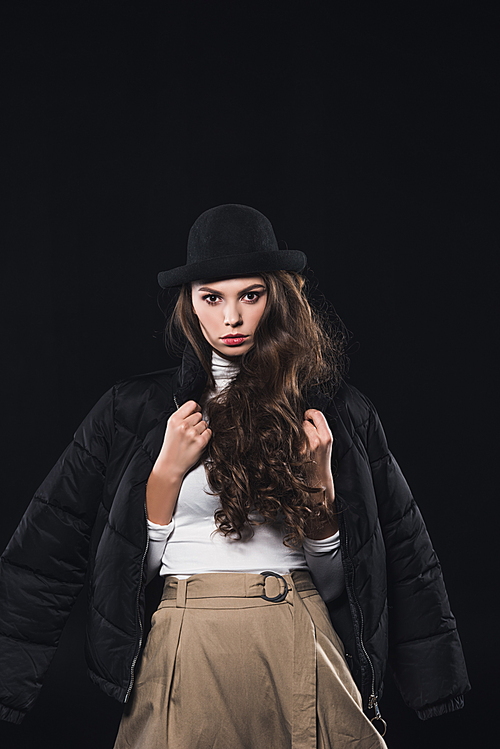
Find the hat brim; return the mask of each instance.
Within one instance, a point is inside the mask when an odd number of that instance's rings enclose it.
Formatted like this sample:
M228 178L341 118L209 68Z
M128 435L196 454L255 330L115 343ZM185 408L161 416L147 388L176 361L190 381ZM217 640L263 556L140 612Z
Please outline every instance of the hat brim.
M307 256L299 250L279 250L270 252L254 252L211 259L160 272L158 276L158 283L163 288L173 287L198 280L208 280L218 278L228 278L281 270L299 272L303 270L307 262Z

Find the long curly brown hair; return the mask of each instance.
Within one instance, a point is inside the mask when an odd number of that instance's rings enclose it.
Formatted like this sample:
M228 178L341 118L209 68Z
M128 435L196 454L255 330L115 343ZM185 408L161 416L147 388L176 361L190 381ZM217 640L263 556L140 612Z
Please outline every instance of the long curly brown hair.
M295 272L277 271L270 273L259 273L267 287L266 306L254 335L254 346L240 358L240 370L229 386L207 403L206 414L213 434L204 457L208 483L213 493L220 497L220 506L215 513L216 526L223 535L241 539L243 530L260 523L284 522L288 531L283 543L291 547L300 546L308 528L320 519L317 501L311 497L322 489L310 486L313 468L302 423L306 406L305 395L308 388L317 387L332 396L341 383L346 366L345 346L346 340L345 328L337 317L334 323L324 312L312 308L307 296L305 279ZM207 344L192 308L191 284L184 284L166 329L169 340L175 340L175 332L181 332L189 340L207 373L210 387L215 385L211 371L211 361L207 357ZM262 521L248 518L252 512L260 513Z

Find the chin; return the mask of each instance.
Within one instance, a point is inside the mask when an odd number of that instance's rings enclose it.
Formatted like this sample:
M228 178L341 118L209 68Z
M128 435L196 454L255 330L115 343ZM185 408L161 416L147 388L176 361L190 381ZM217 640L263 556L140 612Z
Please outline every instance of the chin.
M232 359L241 356L253 347L253 343L250 345L245 345L234 347L228 347L223 350L212 344L212 348L220 355L228 359Z

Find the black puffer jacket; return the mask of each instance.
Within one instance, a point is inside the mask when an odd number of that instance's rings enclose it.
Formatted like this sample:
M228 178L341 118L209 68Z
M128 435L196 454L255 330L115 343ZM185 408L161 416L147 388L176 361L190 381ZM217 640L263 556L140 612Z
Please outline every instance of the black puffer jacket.
M143 638L147 540L145 485L163 441L167 419L177 406L189 399L199 400L207 378L191 347L187 348L180 368L139 376L120 383L102 397L76 432L73 440L37 492L1 559L0 592L0 718L19 723L35 701L68 615L88 573L90 579L86 649L90 676L106 693L123 702L128 699ZM346 587L344 594L329 606L332 621L345 646L348 661L370 716L377 711L387 659L406 702L422 719L460 708L469 686L460 643L442 579L440 566L418 509L399 468L388 449L383 430L372 404L355 389L345 385L332 402L311 393L307 404L325 412L334 436L334 470Z

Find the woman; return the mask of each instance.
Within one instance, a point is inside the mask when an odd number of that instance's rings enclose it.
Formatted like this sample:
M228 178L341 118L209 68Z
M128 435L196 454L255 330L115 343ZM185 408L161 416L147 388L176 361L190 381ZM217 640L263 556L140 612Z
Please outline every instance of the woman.
M416 505L391 454L372 404L353 387L339 387L342 370L341 342L328 339L305 299L300 273L306 262L302 252L279 249L270 223L262 214L246 206L226 205L204 212L190 230L187 265L158 275L162 287L182 286L174 317L188 341L180 368L122 381L100 399L37 494L4 555L2 593L10 608L2 623L2 717L19 723L36 697L65 620L88 568L90 577L87 652L90 676L105 692L127 703L115 747L299 747L386 746L371 721L380 718L379 702L387 657L405 701L424 719L461 707L468 683L460 645L437 560ZM165 579L163 595L143 652L144 584L159 570Z

